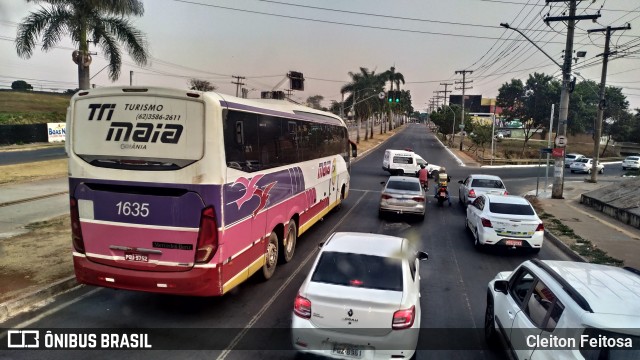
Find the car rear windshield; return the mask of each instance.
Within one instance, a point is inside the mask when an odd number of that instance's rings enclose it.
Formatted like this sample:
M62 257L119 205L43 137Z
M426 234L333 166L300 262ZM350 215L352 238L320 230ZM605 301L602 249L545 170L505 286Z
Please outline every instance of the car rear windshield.
M401 190L414 191L420 191L420 187L419 183L415 182L401 181L389 181L387 185L387 189Z
M402 267L402 263L400 259L369 255L337 252L324 252L320 259L312 277L311 281L338 285L358 287L382 290L399 291L403 291Z
M517 204L503 203L499 203L491 202L489 208L492 213L504 214L521 215L534 215L535 213L533 209L530 205L526 204Z
M568 159L574 159L578 156L576 155L570 155L570 154L565 157Z
M503 183L499 180L485 179L474 179L472 182L471 187L488 188L492 188L503 189L504 187Z
M626 160L636 161L640 159L639 157L628 157Z

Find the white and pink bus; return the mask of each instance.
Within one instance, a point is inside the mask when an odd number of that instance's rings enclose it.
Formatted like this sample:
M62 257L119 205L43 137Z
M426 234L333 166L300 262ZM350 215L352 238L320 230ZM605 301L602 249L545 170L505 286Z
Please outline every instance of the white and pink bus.
M342 119L332 114L280 100L243 99L216 93L163 88L113 87L81 91L72 98L67 117L70 199L74 268L79 283L122 289L199 296L223 295L256 272L268 279L273 276L277 263L287 263L293 258L298 237L344 200L349 192L349 156L356 156L355 145L349 141L347 129Z

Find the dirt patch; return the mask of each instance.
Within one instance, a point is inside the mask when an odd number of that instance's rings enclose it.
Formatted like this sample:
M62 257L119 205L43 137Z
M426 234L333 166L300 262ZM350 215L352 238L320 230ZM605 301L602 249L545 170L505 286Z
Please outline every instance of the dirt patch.
M69 217L65 215L47 221L34 223L27 226L31 232L13 237L0 240L0 303L69 276L73 274L73 265L71 251L71 238Z
M33 181L64 177L68 175L68 163L67 159L59 159L53 160L0 166L0 184L15 183L21 183Z

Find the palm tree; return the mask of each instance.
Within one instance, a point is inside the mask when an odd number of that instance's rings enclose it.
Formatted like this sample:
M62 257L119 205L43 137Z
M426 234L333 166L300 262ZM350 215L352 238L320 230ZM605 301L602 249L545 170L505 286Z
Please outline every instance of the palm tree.
M386 80L390 82L390 91L393 91L393 85L396 84L397 89L400 90L400 82L405 85L405 80L403 74L395 71L395 67L393 65L389 70L384 73L386 76ZM391 115L392 109L390 104L388 109L388 113L389 129L393 129L393 123L391 120Z
M361 120L369 120L372 115L376 105L379 100L375 95L383 90L384 84L384 79L380 76L375 74L375 70L371 71L361 66L358 73L350 72L348 74L353 80L341 88L341 93L348 93L350 94L345 101L345 104L355 104L356 117L357 121L356 142L359 143L360 139L360 128ZM369 131L369 124L367 121L367 131L365 137L365 141L368 137Z
M138 65L146 65L149 56L145 36L142 32L136 29L126 17L131 15L142 16L145 11L141 0L26 0L35 3L48 3L48 6L43 6L38 10L29 14L18 27L17 34L15 41L18 55L27 59L31 57L38 37L42 34L42 50L47 51L54 47L64 34L70 36L73 42L79 48L72 53L73 61L78 65L79 89L86 89L90 87L89 68L91 57L88 47L89 42L99 46L109 61L109 77L113 82L119 78L122 61L121 49L119 44L123 44L127 52Z

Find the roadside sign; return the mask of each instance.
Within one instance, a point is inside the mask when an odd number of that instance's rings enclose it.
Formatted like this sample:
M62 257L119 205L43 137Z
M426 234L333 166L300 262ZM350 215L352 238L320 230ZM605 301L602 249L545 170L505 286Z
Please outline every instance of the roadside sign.
M459 127L460 129L464 129L464 125L462 124L460 124Z
M380 92L378 95L379 99L383 100L384 98L385 100L386 96L385 92Z
M541 154L551 154L552 152L552 148L541 148L540 150Z
M564 157L564 148L553 148L552 151L552 156L556 158Z
M560 135L561 136L557 136L555 140L555 145L559 147L566 147L567 143L567 139L566 136Z

